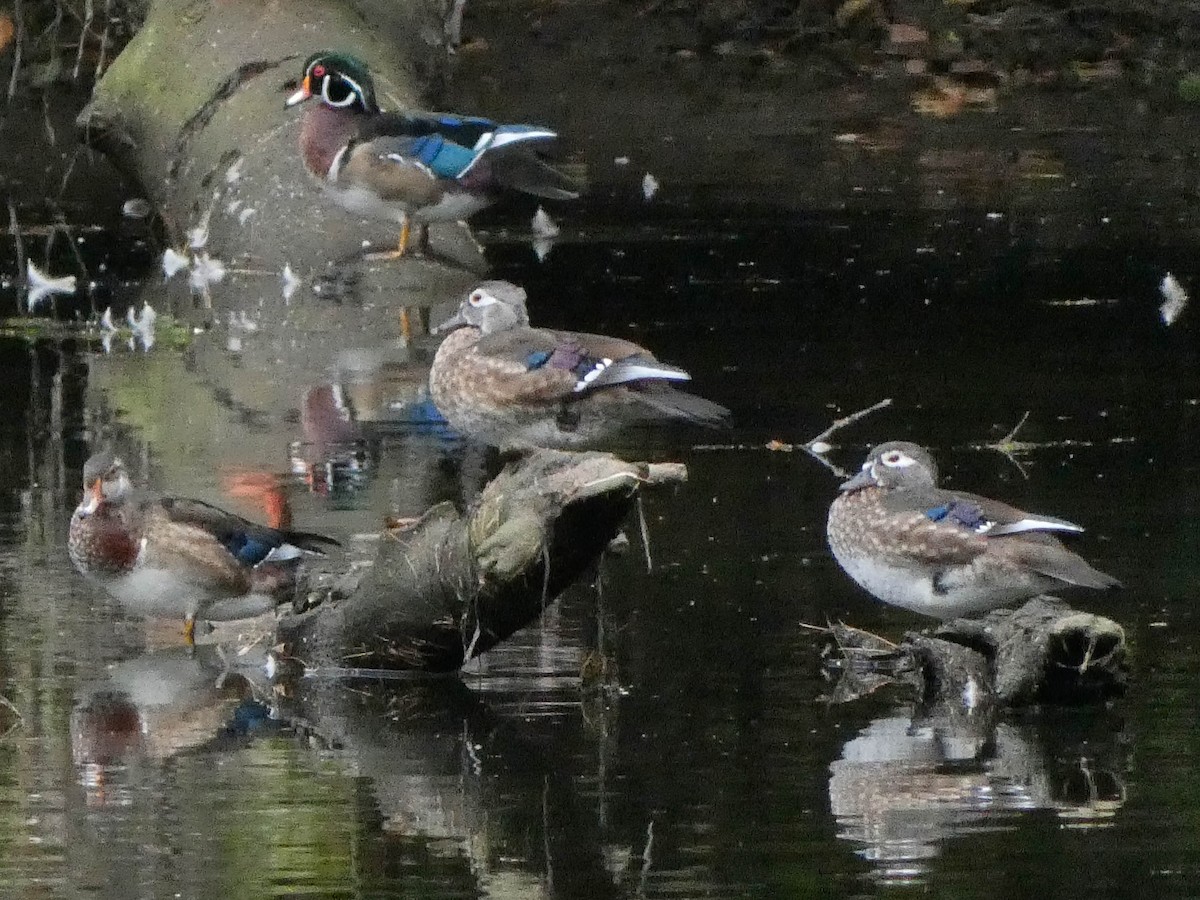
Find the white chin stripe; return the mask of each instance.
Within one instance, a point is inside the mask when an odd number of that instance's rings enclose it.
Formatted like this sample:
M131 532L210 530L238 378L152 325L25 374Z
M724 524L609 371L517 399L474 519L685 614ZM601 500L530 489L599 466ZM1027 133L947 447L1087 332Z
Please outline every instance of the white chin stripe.
M327 172L326 181L330 183L336 183L341 168L346 154L349 149L348 143L340 149L335 156Z

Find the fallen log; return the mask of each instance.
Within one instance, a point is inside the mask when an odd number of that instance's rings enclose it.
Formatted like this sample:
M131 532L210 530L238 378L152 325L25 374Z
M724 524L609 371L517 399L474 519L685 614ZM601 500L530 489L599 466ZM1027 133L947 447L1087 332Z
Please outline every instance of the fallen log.
M311 669L402 670L436 673L453 671L538 618L544 608L592 565L618 532L642 484L680 481L686 476L682 466L633 464L604 453L570 453L540 450L507 465L464 514L446 502L431 509L413 526L386 532L373 565L340 578L314 608L284 616L278 624L279 659Z
M344 49L364 58L377 76L382 98L389 107L420 106L428 89L444 80L447 62L443 4L434 0L314 0L302 4L237 0L201 5L186 0L151 0L143 26L96 83L92 99L77 121L85 142L103 152L144 190L165 224L168 242L186 258L220 260L234 282L238 273L278 278L286 266L301 279L339 287L350 285L359 299L394 305L427 306L463 291L476 275L428 260L369 263L362 259L365 241L378 248L393 247L399 230L393 224L359 219L328 203L303 171L297 146L300 114L283 106L289 86L294 87L303 61L311 52L328 47ZM483 270L483 258L466 229L453 225L435 230L435 250L470 270ZM254 295L278 293L255 288Z

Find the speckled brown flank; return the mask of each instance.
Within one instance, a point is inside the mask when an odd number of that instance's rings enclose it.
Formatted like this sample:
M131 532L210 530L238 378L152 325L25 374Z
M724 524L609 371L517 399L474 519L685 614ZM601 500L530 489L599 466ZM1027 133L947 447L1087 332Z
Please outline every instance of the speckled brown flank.
M935 566L967 564L988 551L989 547L986 537L958 528L939 525L920 512L890 513L879 504L884 491L879 488L865 488L839 495L831 506L828 525L829 540L836 553L848 556L868 556L893 565L925 564Z

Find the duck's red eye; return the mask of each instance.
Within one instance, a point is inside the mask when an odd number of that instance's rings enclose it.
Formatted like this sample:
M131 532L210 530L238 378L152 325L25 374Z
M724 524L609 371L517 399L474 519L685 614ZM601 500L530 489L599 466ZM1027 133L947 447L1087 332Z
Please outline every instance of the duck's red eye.
M319 79L324 77L326 74L326 68L322 65L316 65L312 70L312 76Z

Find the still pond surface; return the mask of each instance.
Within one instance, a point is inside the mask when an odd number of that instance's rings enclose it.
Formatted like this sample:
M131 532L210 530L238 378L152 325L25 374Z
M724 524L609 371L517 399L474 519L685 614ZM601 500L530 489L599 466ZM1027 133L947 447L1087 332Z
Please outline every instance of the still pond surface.
M338 698L342 718L317 730L287 717L288 698L222 673L211 649L188 655L111 606L69 566L64 535L89 447L113 439L149 487L208 499L263 518L286 498L298 524L342 539L347 561L367 559L383 514L416 515L432 501L469 494L470 453L398 409L415 384L395 341L308 359L310 382L261 361L289 353L262 311L219 321L180 352L162 344L147 353L81 341L0 340L5 398L0 440L0 887L4 896L203 897L851 897L924 893L957 897L1194 896L1200 882L1197 577L1200 573L1200 388L1193 309L1168 329L1158 317L1158 281L1170 270L1188 287L1196 280L1194 223L1174 192L1156 204L1115 165L1104 174L1070 173L1005 204L966 202L927 182L911 196L877 196L837 214L703 208L669 189L646 208L603 200L557 211L564 233L544 263L507 232L528 220L500 212L480 228L495 275L526 284L536 323L633 337L693 371L698 391L734 409L732 431L659 437L645 452L687 462L688 484L644 498L653 564L649 571L634 528L631 552L603 560L594 584L575 586L534 626L451 682L307 682L306 690ZM835 435L831 462L852 470L872 443L904 437L933 447L949 483L1087 524L1077 549L1127 588L1073 600L1124 625L1133 650L1129 696L1107 707L932 718L891 694L831 707L813 625L839 618L892 636L926 623L874 603L836 569L824 543L824 516L839 479L806 453L767 449L768 441L804 442L842 415L886 398L894 404ZM85 240L91 265L106 257L111 279L165 311L178 303L125 234ZM1016 461L987 448L1028 414ZM293 305L329 303L302 290Z

